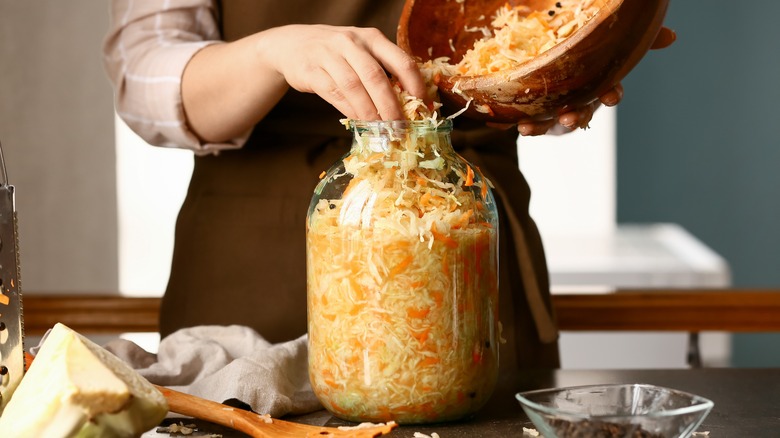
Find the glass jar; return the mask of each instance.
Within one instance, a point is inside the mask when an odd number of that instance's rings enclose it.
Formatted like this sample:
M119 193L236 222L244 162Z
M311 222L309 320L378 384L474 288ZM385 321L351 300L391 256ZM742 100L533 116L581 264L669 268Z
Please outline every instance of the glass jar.
M307 216L307 244L309 373L313 390L325 407L337 417L356 422L393 420L399 423L448 422L474 413L487 401L495 385L498 369L498 215L488 180L453 150L450 139L452 121L432 121L350 122L354 138L349 154L327 171L316 188Z

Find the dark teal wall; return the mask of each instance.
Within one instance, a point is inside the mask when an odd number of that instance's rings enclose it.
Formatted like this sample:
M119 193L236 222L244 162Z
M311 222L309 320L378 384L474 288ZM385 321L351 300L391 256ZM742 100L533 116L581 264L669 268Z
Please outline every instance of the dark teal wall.
M677 31L678 40L666 50L650 52L624 82L625 96L618 110L618 221L623 222L647 222L666 221L679 223L727 259L732 269L733 285L747 287L780 287L780 107L780 2L769 0L732 1L720 0L672 0L665 24ZM780 366L780 335L736 335L734 341L735 365L758 366L769 365Z

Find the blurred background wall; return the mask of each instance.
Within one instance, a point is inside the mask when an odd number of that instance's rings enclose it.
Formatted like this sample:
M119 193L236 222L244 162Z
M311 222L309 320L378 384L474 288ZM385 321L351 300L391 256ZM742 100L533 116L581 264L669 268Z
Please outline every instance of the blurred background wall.
M670 48L648 55L624 82L625 98L617 110L617 213L619 222L676 222L685 227L726 259L731 265L733 285L737 287L777 287L780 283L780 116L777 110L780 92L780 2L769 0L753 0L737 3L725 0L672 0L665 24L677 31L678 39ZM732 360L735 365L780 366L780 334L737 335L732 338Z
M48 1L28 1L0 0L0 135L11 184L16 185L23 289L55 293L78 291L92 293L117 291L118 261L114 120L112 92L101 65L100 49L108 24L108 3L86 0Z

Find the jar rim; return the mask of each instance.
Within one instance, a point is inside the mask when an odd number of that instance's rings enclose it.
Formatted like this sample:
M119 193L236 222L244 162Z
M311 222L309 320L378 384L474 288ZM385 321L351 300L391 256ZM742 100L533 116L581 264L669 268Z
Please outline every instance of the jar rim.
M429 130L439 132L450 132L453 128L453 124L452 119L446 118L445 119L407 120L356 120L350 119L346 121L348 129L355 130L361 132L377 130Z

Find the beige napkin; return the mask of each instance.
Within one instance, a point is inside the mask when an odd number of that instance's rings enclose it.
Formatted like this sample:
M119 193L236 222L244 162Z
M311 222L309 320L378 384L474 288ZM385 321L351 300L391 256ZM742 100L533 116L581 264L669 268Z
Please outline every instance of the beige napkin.
M300 415L323 409L310 388L307 367L307 339L305 335L295 340L272 345L249 327L235 326L199 326L179 330L161 340L157 356L148 352L129 340L119 339L113 340L105 345L107 349L127 362L150 382L211 400L236 406L249 407L255 412L278 417L289 414Z

